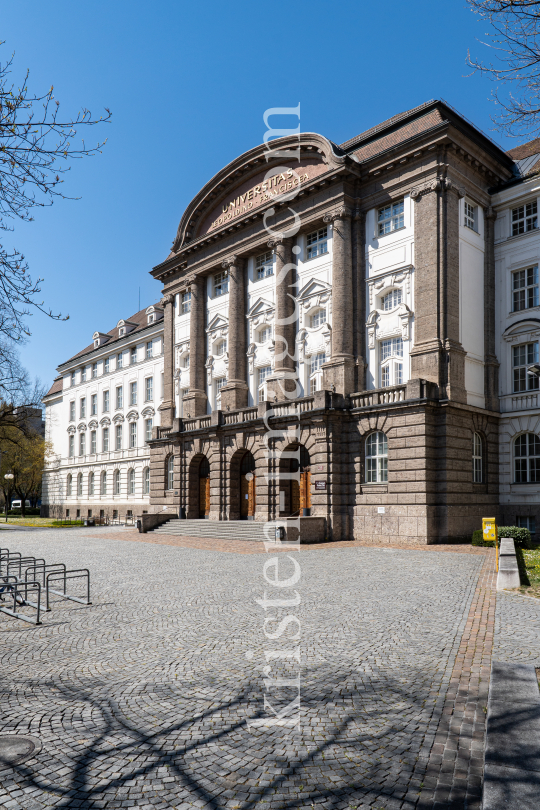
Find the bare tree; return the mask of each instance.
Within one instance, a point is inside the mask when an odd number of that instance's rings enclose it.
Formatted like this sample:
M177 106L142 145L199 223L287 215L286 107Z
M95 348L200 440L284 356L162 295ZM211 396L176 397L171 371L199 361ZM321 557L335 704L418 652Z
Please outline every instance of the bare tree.
M467 0L470 7L484 21L489 24L491 29L486 35L487 39L482 43L490 48L491 59L487 61L474 58L468 52L468 63L476 70L488 76L499 85L494 92L495 101L500 109L492 118L499 129L513 137L536 136L540 133L540 0ZM509 91L503 93L501 86L509 86Z

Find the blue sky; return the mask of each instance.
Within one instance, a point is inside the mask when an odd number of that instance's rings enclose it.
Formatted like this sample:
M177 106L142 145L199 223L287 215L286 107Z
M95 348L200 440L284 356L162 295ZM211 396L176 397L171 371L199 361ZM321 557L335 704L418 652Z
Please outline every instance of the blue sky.
M493 132L490 81L470 74L465 62L468 47L481 54L484 27L461 0L388 0L384 3L342 0L339 4L311 0L264 3L249 1L195 3L176 0L95 0L87 4L59 1L20 0L2 7L2 59L15 50L15 79L29 67L31 88L41 92L53 84L64 114L73 114L83 105L99 115L106 105L113 111L112 123L84 133L87 141L109 138L102 155L75 162L63 190L78 201L59 201L50 208L37 210L33 224L18 223L10 239L27 256L33 276L44 277L42 297L53 309L71 315L68 322L55 322L36 312L29 321L32 335L20 355L29 372L49 384L59 363L90 343L94 330L106 331L138 310L139 286L142 306L160 298L160 285L149 276L149 270L167 256L184 208L207 180L232 159L262 141L265 130L262 116L267 107L301 105L301 131L316 131L339 143L395 114L433 98L444 98L507 149L516 144Z

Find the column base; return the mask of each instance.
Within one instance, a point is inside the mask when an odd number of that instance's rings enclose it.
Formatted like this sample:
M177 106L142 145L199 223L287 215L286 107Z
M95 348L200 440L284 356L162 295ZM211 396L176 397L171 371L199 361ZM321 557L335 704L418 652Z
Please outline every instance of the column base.
M163 401L158 408L160 415L161 427L172 427L174 416L175 418L175 406L174 402L170 401Z
M234 410L247 407L248 401L248 387L246 383L239 381L232 381L221 389L221 411Z
M207 414L207 397L205 393L201 391L192 391L185 396L183 400L184 414L184 418L192 418L205 415Z
M276 371L271 376L267 378L267 396L269 401L273 402L277 397L277 401L290 400L297 398L300 392L298 373L294 370L285 369Z
M322 366L323 372L323 389L330 390L343 395L354 393L355 385L355 362L353 356L349 357L339 357L329 360Z

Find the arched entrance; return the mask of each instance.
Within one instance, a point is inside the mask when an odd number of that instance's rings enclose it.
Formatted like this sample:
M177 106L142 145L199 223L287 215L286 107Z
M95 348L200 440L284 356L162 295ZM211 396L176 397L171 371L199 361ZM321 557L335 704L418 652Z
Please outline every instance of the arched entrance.
M208 519L210 511L210 468L208 460L205 456L203 456L199 465L199 519Z
M280 473L283 473L283 479L280 483L280 516L305 516L310 514L311 506L311 466L309 453L303 445L298 445L287 449L280 462ZM294 459L289 456L295 454Z
M243 520L253 520L255 516L256 494L255 459L250 451L246 451L241 460L240 467L240 518Z

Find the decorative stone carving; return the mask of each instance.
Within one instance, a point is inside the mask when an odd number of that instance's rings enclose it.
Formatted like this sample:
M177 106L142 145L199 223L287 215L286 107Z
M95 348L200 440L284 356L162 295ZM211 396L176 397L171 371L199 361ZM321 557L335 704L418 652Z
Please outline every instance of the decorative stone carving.
M222 268L227 269L233 266L236 266L238 262L238 256L236 255L232 255L232 256L225 258L222 262Z
M160 306L163 307L173 303L175 297L171 294L165 294L160 301Z
M353 217L353 211L346 206L340 206L333 211L324 215L323 220L326 223L332 223L336 220L341 220Z

